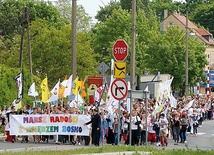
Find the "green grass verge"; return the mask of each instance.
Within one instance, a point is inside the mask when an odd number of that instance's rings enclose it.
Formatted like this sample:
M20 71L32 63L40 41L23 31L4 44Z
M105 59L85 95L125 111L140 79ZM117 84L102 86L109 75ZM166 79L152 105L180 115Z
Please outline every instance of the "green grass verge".
M55 151L45 150L47 151L42 150L38 151L31 151L26 149L25 151L21 152L5 152L0 154L7 155L50 155L63 155L82 154L102 153L113 152L121 152L132 151L134 152L133 155L140 155L140 152L149 152L149 154L154 155L209 155L214 154L214 150L201 150L196 148L195 150L189 149L174 149L170 150L163 148L159 149L153 148L149 146L145 147L141 147L127 146L123 145L121 146L112 146L94 147L82 149L82 148L77 149L65 150L60 151L60 150ZM126 155L122 153L121 153L121 155Z

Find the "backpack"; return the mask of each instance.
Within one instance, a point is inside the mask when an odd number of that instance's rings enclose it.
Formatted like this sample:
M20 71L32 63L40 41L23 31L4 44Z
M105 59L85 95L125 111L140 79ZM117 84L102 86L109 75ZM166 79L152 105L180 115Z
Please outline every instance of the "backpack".
M155 123L152 128L155 132L156 130L158 127L159 126Z

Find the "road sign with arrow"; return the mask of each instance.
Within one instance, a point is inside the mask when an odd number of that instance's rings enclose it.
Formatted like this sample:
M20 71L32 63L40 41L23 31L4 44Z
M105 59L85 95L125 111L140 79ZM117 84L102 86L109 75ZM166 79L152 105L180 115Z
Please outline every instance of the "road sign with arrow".
M117 79L113 81L111 85L111 93L113 97L117 100L122 100L127 96L128 90L127 84L126 81L125 81L122 79Z
M115 62L114 65L114 78L125 78L126 76L126 62Z

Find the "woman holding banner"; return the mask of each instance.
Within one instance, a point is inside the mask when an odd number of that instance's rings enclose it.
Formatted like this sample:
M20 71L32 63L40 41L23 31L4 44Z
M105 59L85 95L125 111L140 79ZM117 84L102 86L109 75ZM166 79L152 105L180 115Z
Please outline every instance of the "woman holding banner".
M17 115L18 114L15 108L15 106L12 106L11 108L11 112L7 113L6 116L7 114L8 124L10 128L10 123L9 125L10 121L10 115ZM12 143L16 142L16 135L12 135L12 140L11 141ZM10 132L8 132L7 139L8 141L9 139L10 135L11 137Z

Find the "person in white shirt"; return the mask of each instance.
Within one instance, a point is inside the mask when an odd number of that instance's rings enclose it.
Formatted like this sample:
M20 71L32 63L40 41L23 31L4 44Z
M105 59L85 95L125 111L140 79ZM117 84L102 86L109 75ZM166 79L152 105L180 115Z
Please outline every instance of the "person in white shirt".
M160 135L161 145L164 146L168 146L167 129L168 131L168 121L165 117L165 115L166 114L162 113L161 112L159 121L160 131Z
M190 118L191 115L192 117L193 112L193 108L192 107L188 109L188 115L190 123L190 132L192 135L193 131L193 123Z
M138 127L140 123L141 125L141 118L140 120L139 115L138 117L135 109L132 111L131 119L132 121L131 120L132 125L131 123L131 128L132 134L131 132L132 136L132 140L131 145L133 145L137 144L138 146L139 142L139 128Z

